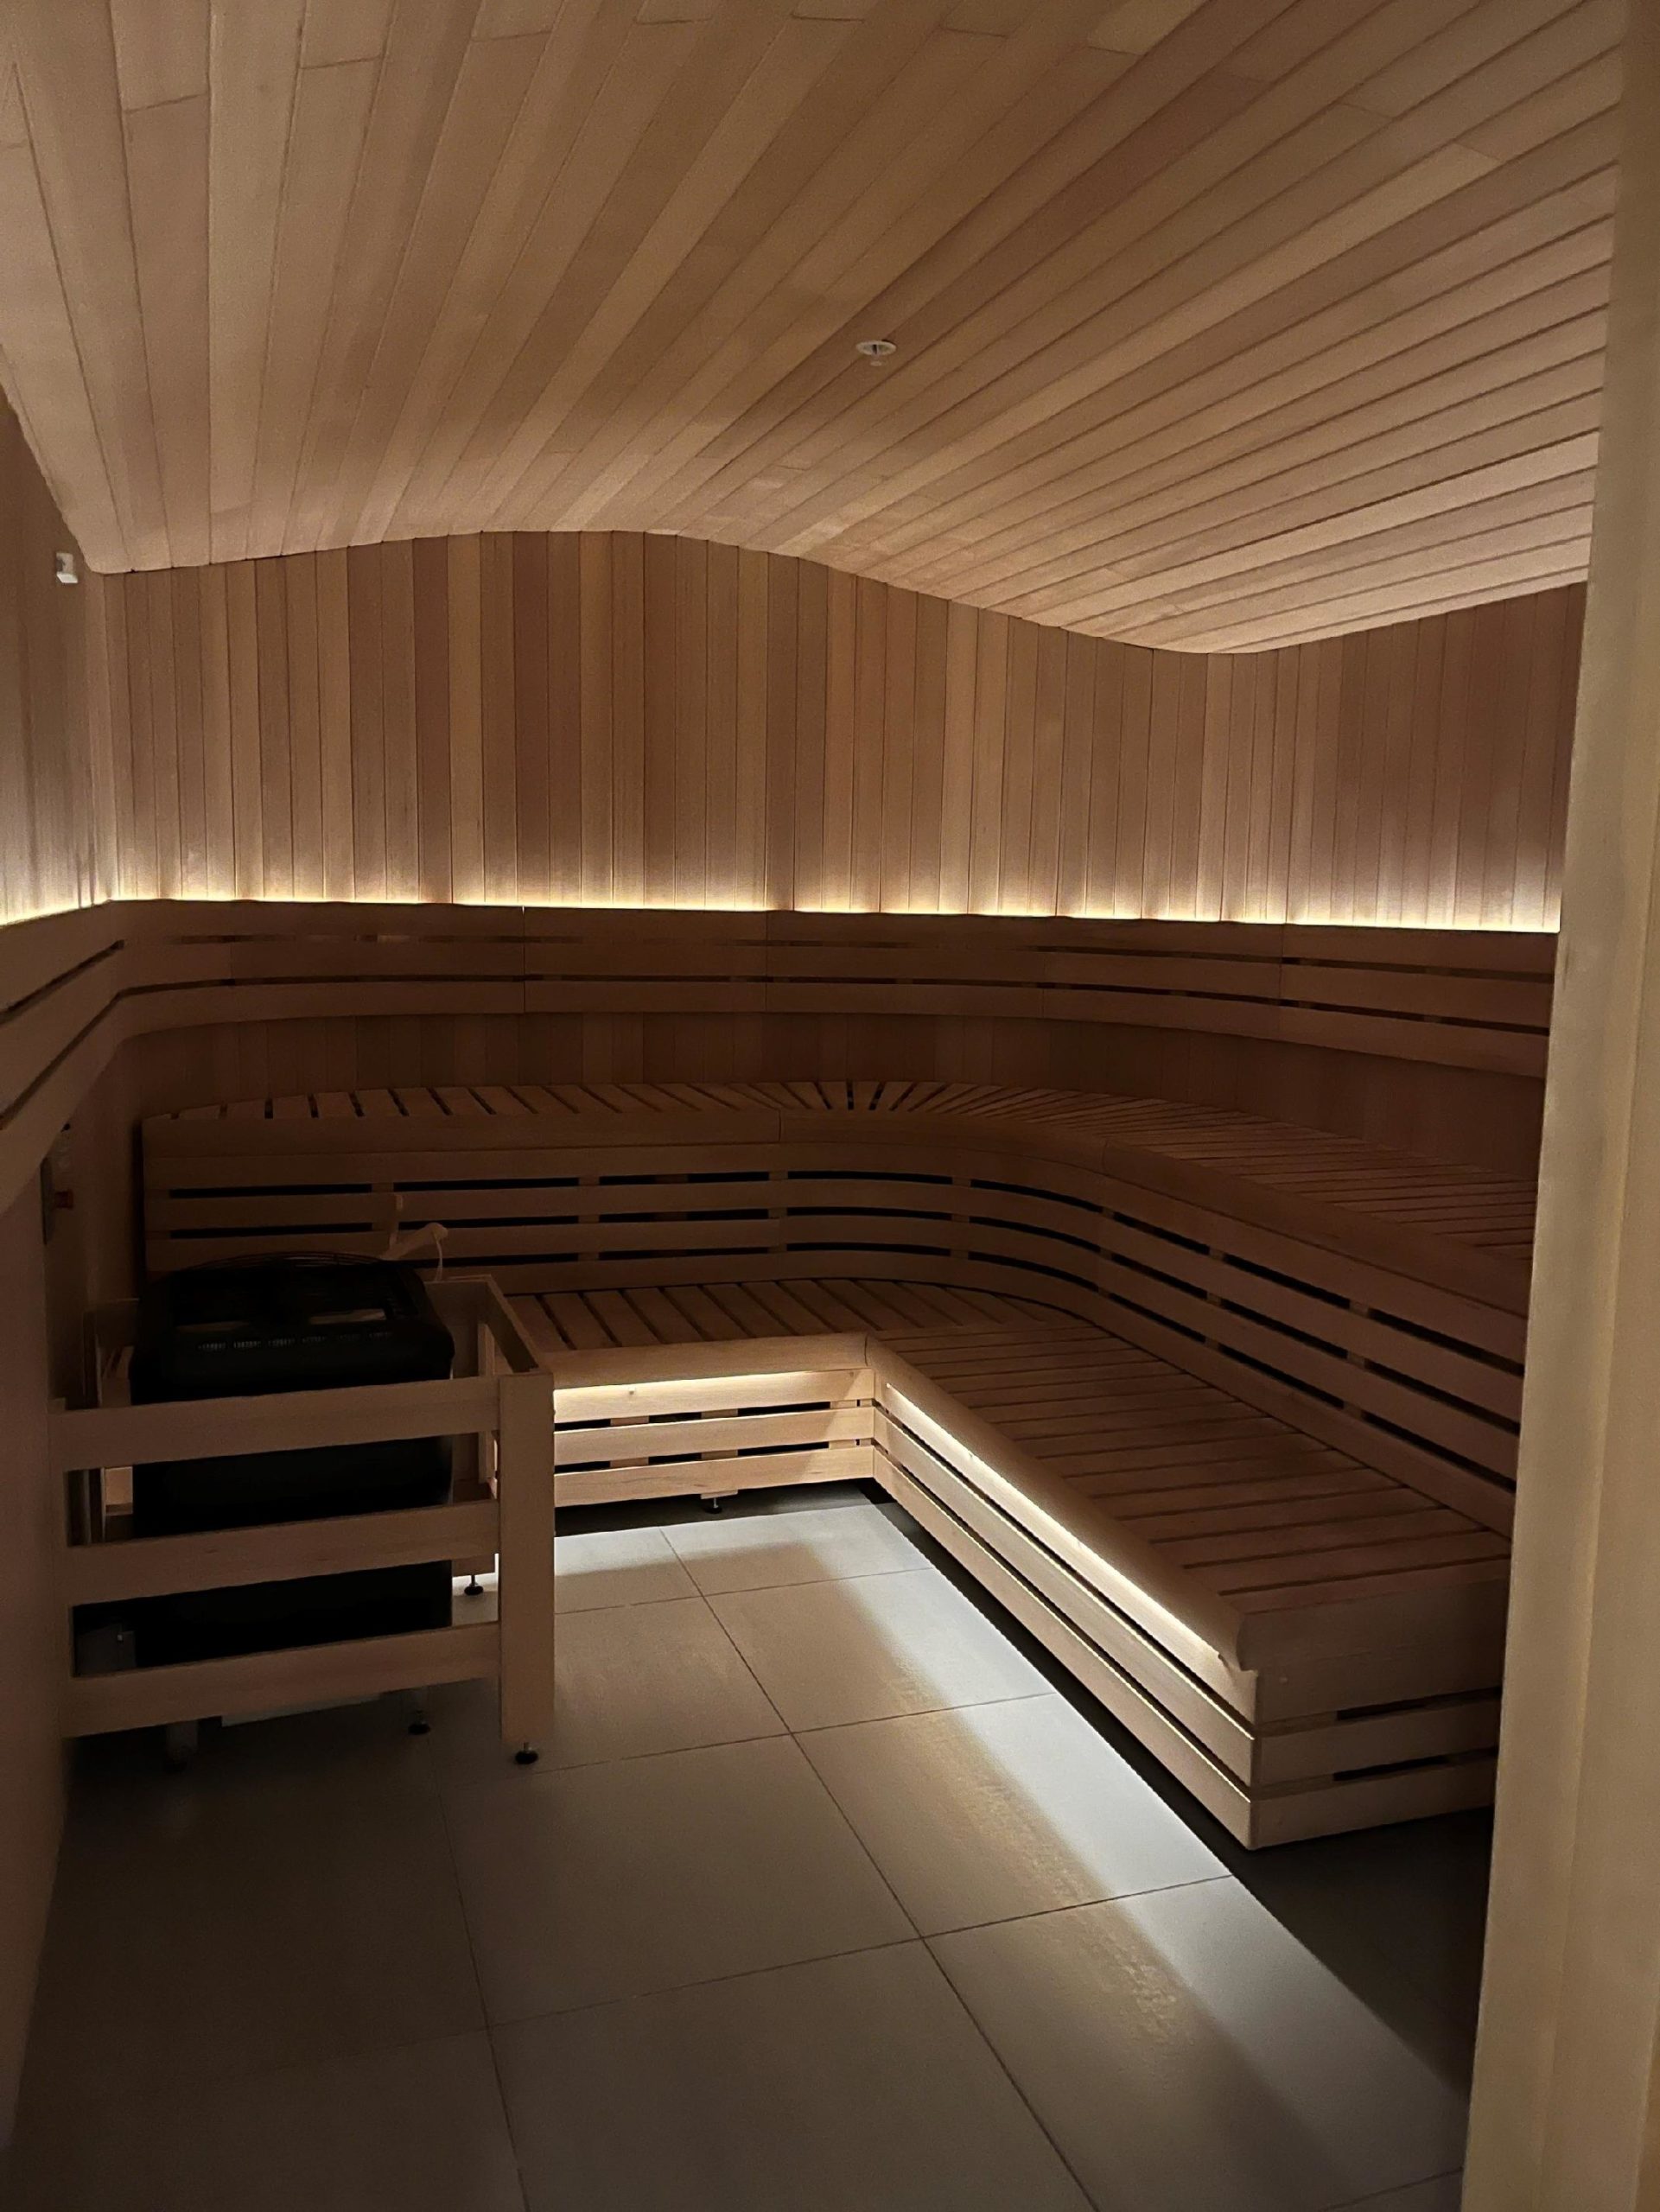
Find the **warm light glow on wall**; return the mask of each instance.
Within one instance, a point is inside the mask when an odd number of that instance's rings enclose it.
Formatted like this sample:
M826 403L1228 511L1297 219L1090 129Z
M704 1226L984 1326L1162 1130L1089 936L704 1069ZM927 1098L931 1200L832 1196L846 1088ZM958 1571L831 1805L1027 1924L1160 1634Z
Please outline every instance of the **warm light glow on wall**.
M89 578L101 660L88 687L119 774L96 782L120 893L650 911L1324 924L1535 930L1554 927L1581 594L1568 588L1281 652L1211 658L1138 650L961 609L922 622L914 599L797 560L765 556L761 590L727 591L724 548L609 533L594 558L551 560L538 538L404 543L153 576Z
M895 920L1007 920L1071 922L1091 925L1219 925L1288 930L1342 927L1387 931L1422 926L1455 933L1557 933L1556 919L1538 925L1458 918L1417 925L1339 912L1303 912L1283 918L1269 913L1229 915L1161 912L1156 915L1078 910L1058 912L1034 906L964 912L916 905L855 907L812 905L769 906L761 902L647 900L631 906L617 901L567 898L547 902L513 898L432 900L404 897L363 898L309 901L258 893L249 898L221 885L175 902L273 906L328 905L423 908L442 905L461 911L557 913L800 916L805 918L891 918ZM0 916L0 923L10 924L78 909L54 906Z

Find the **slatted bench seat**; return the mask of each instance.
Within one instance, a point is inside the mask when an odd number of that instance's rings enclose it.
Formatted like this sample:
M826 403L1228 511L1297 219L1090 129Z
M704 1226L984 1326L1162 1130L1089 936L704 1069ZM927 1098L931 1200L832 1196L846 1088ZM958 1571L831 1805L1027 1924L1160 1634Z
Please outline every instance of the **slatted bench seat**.
M886 1277L783 1281L522 1294L514 1303L522 1327L555 1376L577 1381L557 1393L557 1492L565 1503L864 1476L879 1481L1244 1841L1254 1846L1479 1803L1491 1792L1508 1545L1503 1536L1096 1326L1029 1299ZM684 1363L687 1344L725 1352L624 1401L607 1418L606 1393L581 1387L609 1373L655 1376ZM851 1341L864 1365L838 1376L832 1346ZM779 1337L811 1345L797 1370Z
M968 1084L768 1082L409 1089L277 1098L151 1119L143 1129L146 1248L152 1271L250 1249L380 1248L396 1229L442 1222L451 1261L490 1272L507 1292L671 1289L677 1283L887 1277L1041 1297L1486 1524L1508 1526L1518 1418L1532 1193L1521 1183L1239 1113L1145 1099Z
M205 1124L410 1122L436 1145L516 1147L526 1141L522 1123L550 1119L567 1145L599 1135L619 1141L673 1140L687 1116L781 1120L779 1135L798 1134L827 1116L848 1133L878 1135L927 1129L938 1116L971 1126L989 1141L1041 1129L1050 1154L1097 1159L1106 1147L1135 1152L1147 1166L1167 1161L1182 1181L1213 1178L1434 1235L1525 1265L1530 1255L1536 1194L1531 1185L1481 1170L1421 1159L1339 1135L1266 1120L1239 1111L1154 1099L964 1084L803 1081L789 1083L423 1086L302 1095L184 1109L146 1122L146 1146L169 1146L169 1130L181 1130L175 1149L190 1151ZM510 1124L487 1139L475 1125L484 1121ZM325 1145L340 1129L314 1135Z
M936 1327L970 1328L985 1325L1043 1327L1065 1318L1040 1300L961 1287L881 1278L802 1279L785 1281L718 1281L597 1291L562 1291L517 1295L511 1305L528 1338L547 1359L564 1353L685 1343L727 1344L782 1335L873 1331L888 1336Z
M448 1253L535 1306L555 1382L560 1490L568 1500L719 1491L858 1471L881 1481L1250 1844L1475 1802L1490 1789L1525 1300L1526 1190L1497 1179L1243 1116L1151 1101L979 1086L776 1083L396 1090L275 1100L148 1122L143 1131L146 1230L151 1264L328 1243L374 1250L396 1230L442 1224ZM729 1322L752 1342L741 1373L677 1352ZM635 1381L617 1402L602 1377L626 1370Z

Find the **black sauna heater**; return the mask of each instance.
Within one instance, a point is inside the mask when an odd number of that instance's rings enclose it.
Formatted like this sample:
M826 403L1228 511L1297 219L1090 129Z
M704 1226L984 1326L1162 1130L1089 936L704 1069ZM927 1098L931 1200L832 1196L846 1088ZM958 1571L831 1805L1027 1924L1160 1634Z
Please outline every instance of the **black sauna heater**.
M150 1285L140 1298L130 1376L133 1403L203 1399L448 1378L455 1347L414 1269L387 1262L321 1255L210 1265L172 1274ZM431 1438L152 1463L133 1468L133 1535L148 1537L440 1504L451 1495L450 1440ZM443 1560L198 1592L148 1600L130 1611L136 1664L145 1667L446 1626L450 1619L451 1564Z

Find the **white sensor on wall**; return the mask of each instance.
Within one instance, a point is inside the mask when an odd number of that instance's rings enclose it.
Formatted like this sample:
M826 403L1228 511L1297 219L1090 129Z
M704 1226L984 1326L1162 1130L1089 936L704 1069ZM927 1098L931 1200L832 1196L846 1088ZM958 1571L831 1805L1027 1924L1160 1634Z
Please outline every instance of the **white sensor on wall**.
M56 581L61 585L77 585L80 580L77 557L73 552L60 551L54 555L54 573Z

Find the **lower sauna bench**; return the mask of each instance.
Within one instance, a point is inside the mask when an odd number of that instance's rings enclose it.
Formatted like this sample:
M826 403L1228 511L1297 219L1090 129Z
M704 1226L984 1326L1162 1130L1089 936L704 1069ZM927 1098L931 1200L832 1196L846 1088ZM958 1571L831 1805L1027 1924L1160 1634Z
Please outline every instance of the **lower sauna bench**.
M1484 1803L1493 1781L1509 1551L1504 1535L1092 1325L1028 1300L929 1283L796 1279L785 1284L676 1284L665 1292L568 1292L515 1299L516 1313L545 1360L620 1347L851 1332L867 1362L858 1403L818 1408L829 1442L803 1450L775 1378L745 1378L760 1443L705 1468L684 1456L650 1466L649 1495L861 1476L877 1480L1241 1841L1253 1847ZM585 1442L586 1471L555 1490L568 1503L641 1493L638 1442L613 1492ZM748 1403L741 1388L709 1406L727 1437Z

